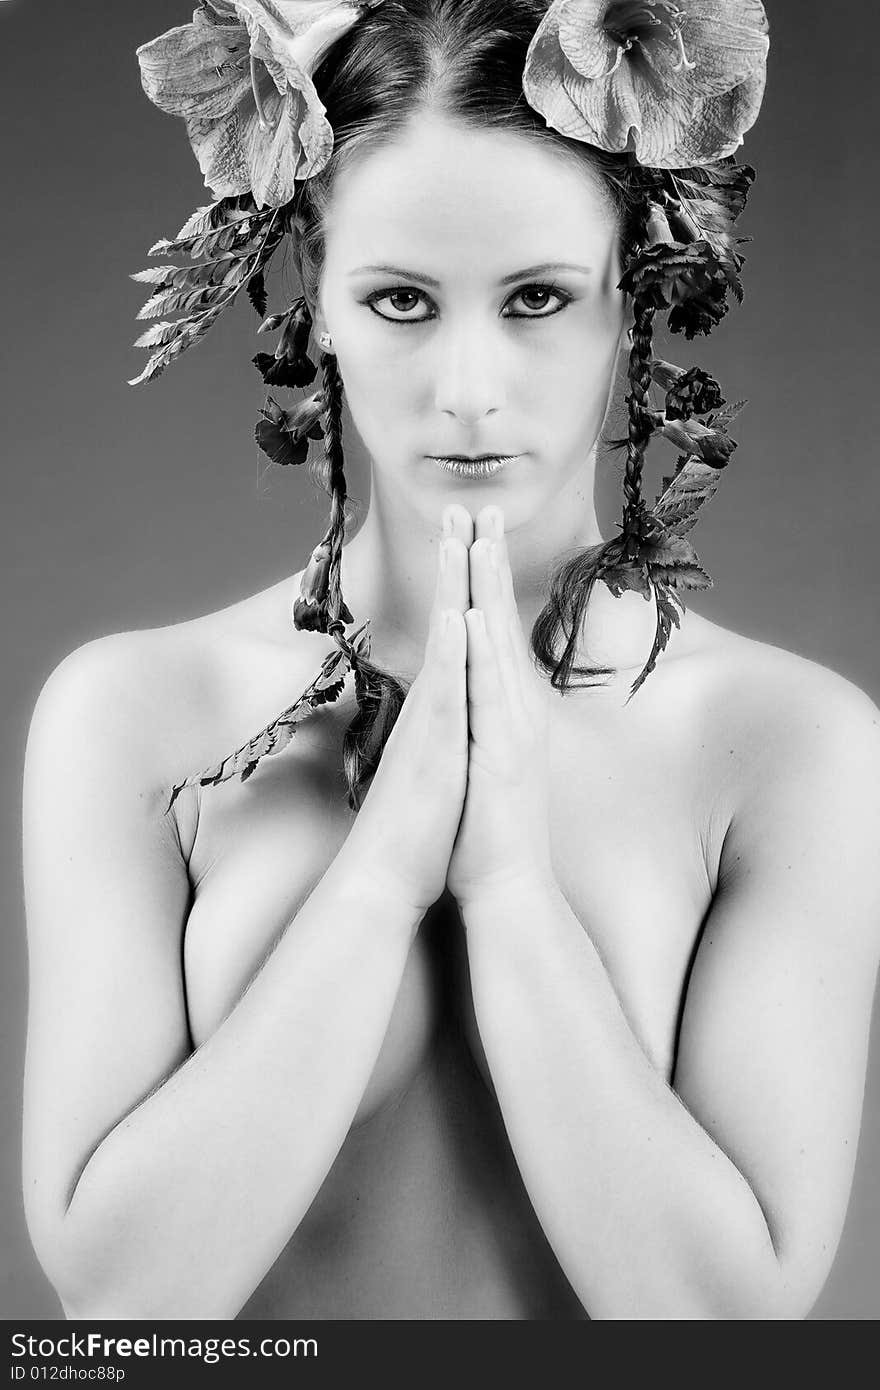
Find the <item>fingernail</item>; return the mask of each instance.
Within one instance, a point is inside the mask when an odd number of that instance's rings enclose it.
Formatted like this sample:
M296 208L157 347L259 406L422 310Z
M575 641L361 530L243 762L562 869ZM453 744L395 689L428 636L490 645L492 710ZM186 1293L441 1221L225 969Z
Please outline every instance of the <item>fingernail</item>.
M490 565L494 571L498 571L500 566L499 546L494 542L490 547Z
M492 514L493 528L494 534L497 539L501 539L504 533L504 522L503 515L497 511Z
M485 633L486 630L484 614L482 610L476 609L473 612L473 621L479 633Z
M445 513L443 521L442 530L444 536L448 537L452 535L453 527L452 517L449 513Z
M443 541L440 546L440 567L443 572L447 569L449 549L447 542Z

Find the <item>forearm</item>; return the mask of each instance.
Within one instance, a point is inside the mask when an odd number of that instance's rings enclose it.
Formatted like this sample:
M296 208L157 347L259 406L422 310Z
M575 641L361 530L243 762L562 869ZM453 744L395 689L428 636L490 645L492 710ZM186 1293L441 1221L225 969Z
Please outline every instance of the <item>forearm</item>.
M784 1281L762 1209L746 1179L687 1110L647 1058L633 1034L597 952L561 892L553 886L523 886L463 908L476 1017L511 1144L536 1213L573 1288L593 1318L686 1319L787 1317Z
M104 1138L82 1171L66 1216L62 1236L62 1264L69 1272L69 1287L59 1289L74 1317L234 1317L302 1220L341 1147L378 1055L418 921L412 908L364 880L342 850L227 1018L180 1068Z

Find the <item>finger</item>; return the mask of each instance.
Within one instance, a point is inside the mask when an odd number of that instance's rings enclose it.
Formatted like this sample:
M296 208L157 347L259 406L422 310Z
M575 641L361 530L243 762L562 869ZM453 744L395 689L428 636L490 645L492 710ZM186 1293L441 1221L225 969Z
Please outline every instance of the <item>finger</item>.
M453 534L441 539L438 549L437 579L435 589L434 614L453 607L463 614L469 604L469 588L468 549L459 535Z
M528 642L523 630L517 604L506 538L504 514L501 508L494 504L489 504L477 514L476 523L478 540L491 535L499 549L499 560L498 573L500 585L500 604L504 611L508 629L507 640L513 655L521 704L525 702L526 695L531 689L535 674ZM477 606L481 606L486 596L481 593L478 599L474 597L472 579L472 602Z
M503 588L501 571L502 555L497 543L481 538L474 542L469 553L472 605L483 612L487 631L493 648L499 675L513 715L518 718L524 714L522 680L514 646L507 599Z
M413 684L436 712L460 709L466 725L467 696L466 671L467 634L463 615L455 609L433 609L426 645L424 666Z
M444 507L441 518L441 529L444 536L454 536L461 541L468 549L474 538L474 522L468 510L460 503L449 503Z
M508 736L509 707L502 686L494 651L485 623L485 616L481 610L469 607L464 616L467 632L466 674L468 715L471 737L484 748L491 748Z
M517 603L504 525L504 518L500 508L494 508L490 520L495 531L496 543L500 548L499 575L502 595L508 619L510 640L518 670L522 693L528 692L535 678L535 669L528 635L524 630Z
M452 607L438 611L432 624L429 639L433 660L431 670L431 695L435 710L446 714L451 722L466 723L467 695L466 674L467 631L462 613Z
M504 516L502 508L496 504L486 504L477 514L474 524L474 539L486 538L492 540L504 535Z

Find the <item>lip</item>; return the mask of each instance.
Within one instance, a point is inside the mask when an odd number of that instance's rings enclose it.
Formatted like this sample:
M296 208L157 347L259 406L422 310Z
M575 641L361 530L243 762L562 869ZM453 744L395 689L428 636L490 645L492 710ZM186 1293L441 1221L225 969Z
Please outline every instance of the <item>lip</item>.
M439 467L445 471L461 478L477 480L494 476L521 455L500 455L484 454L477 456L451 455L443 456L426 456L432 461L437 462Z

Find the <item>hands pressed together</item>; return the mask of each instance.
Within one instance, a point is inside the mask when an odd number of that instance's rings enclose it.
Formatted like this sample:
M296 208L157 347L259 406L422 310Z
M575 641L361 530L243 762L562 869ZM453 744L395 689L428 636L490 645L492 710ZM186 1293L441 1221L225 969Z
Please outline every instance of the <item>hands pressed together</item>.
M548 730L546 696L532 662L517 610L501 511L496 505L483 508L474 522L464 506L452 503L443 513L444 539L439 548L437 580L423 667L411 686L351 835L370 874L407 896L414 908L425 912L447 886L462 907L518 884L553 883L549 834L548 773Z

